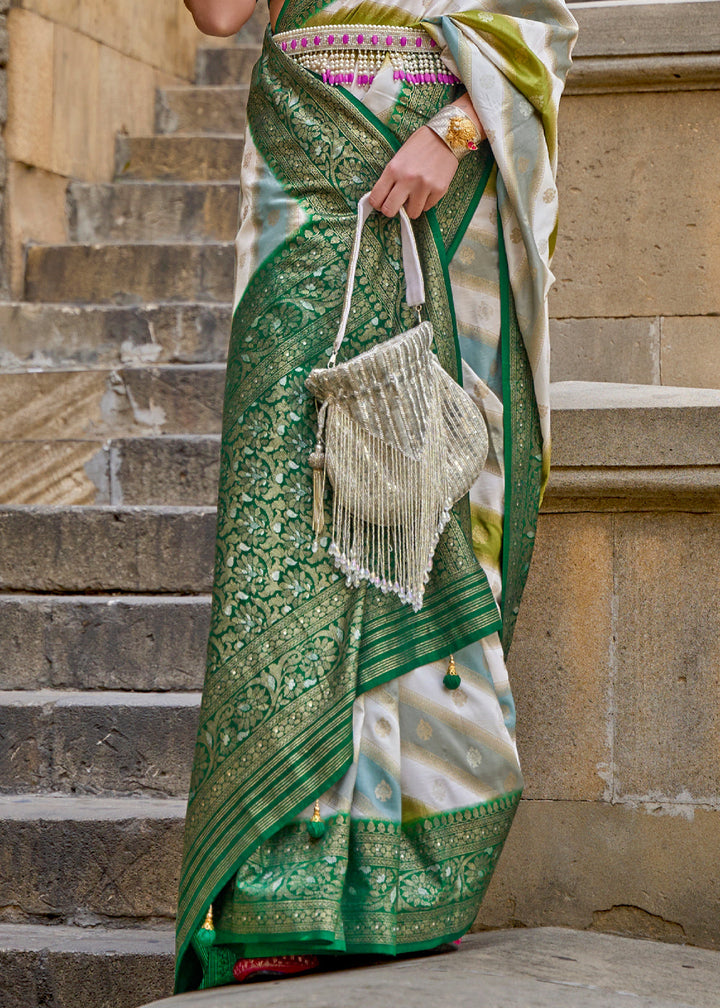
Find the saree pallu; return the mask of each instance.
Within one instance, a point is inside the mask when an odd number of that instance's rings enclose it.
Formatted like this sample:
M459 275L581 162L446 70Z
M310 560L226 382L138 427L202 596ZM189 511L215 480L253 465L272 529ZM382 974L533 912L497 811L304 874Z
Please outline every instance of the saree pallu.
M409 135L459 93L447 84L410 85L381 73L369 89L331 87L280 50L268 32L250 91L237 254L237 302L233 317L223 418L216 560L208 661L188 807L178 915L176 992L232 982L232 966L239 957L309 953L398 953L438 946L471 927L512 820L523 787L514 739L514 709L504 661L531 555L548 442L543 346L555 193L541 187L554 172L554 118L575 24L560 2L543 5L542 35L504 14L495 23L473 21L478 12L386 7L306 4L287 0L275 31L315 24L419 24L436 39L444 58L472 93L490 94L499 76L506 94L483 117L490 140L461 161L447 195L414 224L439 359L483 410L490 434L489 462L468 496L457 504L440 541L420 612L366 584L348 588L324 547L313 552L311 454L315 432L315 407L304 386L309 371L326 360L338 326L358 202ZM414 324L404 300L399 223L374 214L366 226L343 360ZM452 690L443 681L451 653L462 679ZM319 838L307 830L317 800L325 830ZM520 82L548 107L541 116L519 88ZM511 161L525 158L527 179Z

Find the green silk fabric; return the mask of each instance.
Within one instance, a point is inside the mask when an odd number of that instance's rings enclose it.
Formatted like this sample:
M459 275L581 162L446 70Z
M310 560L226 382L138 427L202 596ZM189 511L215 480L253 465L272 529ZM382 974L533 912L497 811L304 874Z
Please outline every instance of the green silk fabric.
M302 205L307 222L264 261L253 276L235 312L229 349L222 443L215 574L207 670L188 807L177 926L178 953L177 992L197 986L200 963L190 943L212 901L254 851L346 772L352 760L352 706L356 696L412 669L446 656L504 627L485 574L473 554L468 500L458 503L438 547L422 610L418 613L370 587L347 588L324 549L311 552L312 474L307 460L314 443L315 408L303 385L310 369L324 362L337 330L359 197L371 188L391 156L414 130L454 97L453 89L438 84L406 89L387 127L341 89L328 87L279 51L267 35L251 88L247 117L254 143L287 194ZM503 373L506 421L506 480L512 504L505 519L503 569L508 585L503 602L507 641L527 572L539 498L542 454L530 372L506 280L503 285ZM427 288L427 316L434 326L438 358L452 377L462 380L448 268L448 250L456 250L493 164L488 144L462 161L446 196L414 225ZM344 360L414 324L404 299L398 222L374 215L367 226L343 356ZM509 827L519 794L498 809L497 855ZM295 22L312 11L294 8Z

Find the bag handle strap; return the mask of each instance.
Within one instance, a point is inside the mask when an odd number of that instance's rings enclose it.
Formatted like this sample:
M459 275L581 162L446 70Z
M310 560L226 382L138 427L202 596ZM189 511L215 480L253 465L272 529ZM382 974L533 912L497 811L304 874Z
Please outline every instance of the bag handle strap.
M401 207L399 212L401 231L402 249L406 288L406 301L409 306L418 308L425 303L425 293L423 275L414 234L407 212ZM358 217L353 246L349 263L346 292L340 326L334 342L328 366L334 368L345 334L349 316L357 264L360 250L363 227L373 209L369 202L370 193L365 193L358 202Z

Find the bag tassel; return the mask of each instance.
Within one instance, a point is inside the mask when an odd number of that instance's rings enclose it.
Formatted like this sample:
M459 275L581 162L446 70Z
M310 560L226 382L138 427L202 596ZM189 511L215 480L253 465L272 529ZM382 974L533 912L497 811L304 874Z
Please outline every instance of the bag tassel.
M327 827L321 817L319 800L316 800L314 806L313 814L308 826L308 833L312 839L320 839L324 834Z
M328 404L326 400L320 407L318 413L318 431L315 449L309 457L309 462L313 472L313 509L312 526L314 537L312 548L313 553L317 552L319 538L325 528L325 495L326 461L323 439L325 420Z

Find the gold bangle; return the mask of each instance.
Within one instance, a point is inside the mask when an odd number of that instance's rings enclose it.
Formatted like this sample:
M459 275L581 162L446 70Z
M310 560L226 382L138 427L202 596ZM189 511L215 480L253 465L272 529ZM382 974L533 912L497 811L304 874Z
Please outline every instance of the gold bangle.
M473 121L454 105L448 105L442 109L425 124L442 139L459 160L472 151L477 150L481 137Z

